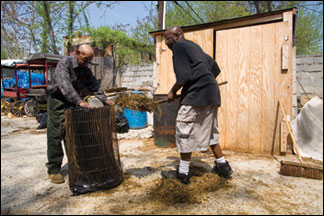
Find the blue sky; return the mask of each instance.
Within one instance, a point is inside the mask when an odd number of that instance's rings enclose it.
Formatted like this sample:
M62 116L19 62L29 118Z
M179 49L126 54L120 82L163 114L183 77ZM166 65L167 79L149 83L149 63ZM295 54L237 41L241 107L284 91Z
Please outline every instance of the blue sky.
M156 1L120 1L120 2L111 9L102 7L102 9L98 9L95 5L91 5L88 10L89 22L91 27L107 26L112 26L116 24L129 24L135 27L137 18L141 20L143 18L149 14L149 10L152 2L155 6Z

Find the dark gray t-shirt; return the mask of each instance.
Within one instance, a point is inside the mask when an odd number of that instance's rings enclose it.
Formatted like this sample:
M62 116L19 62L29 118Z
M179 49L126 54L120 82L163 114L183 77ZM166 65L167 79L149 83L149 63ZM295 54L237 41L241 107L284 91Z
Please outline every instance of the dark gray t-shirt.
M201 49L201 47L195 43L191 41L184 39L174 44L172 48L173 56L173 64L177 82L183 86L181 94L180 104L190 105L192 106L221 105L221 98L218 84L215 78L218 76L221 71L220 70L215 60L213 59Z

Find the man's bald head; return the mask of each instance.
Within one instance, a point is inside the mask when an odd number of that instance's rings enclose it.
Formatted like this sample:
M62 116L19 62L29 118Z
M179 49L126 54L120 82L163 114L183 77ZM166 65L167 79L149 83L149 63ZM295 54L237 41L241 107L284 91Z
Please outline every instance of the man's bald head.
M81 52L86 55L91 56L93 57L94 53L94 51L90 45L88 44L83 44L79 47L78 51Z
M179 41L183 40L184 38L183 30L178 26L175 26L168 28L164 34L165 40L166 45L172 50L173 45Z
M178 26L173 26L169 28L168 28L164 34L165 35L170 34L177 35L181 35L183 34L183 30Z
M77 51L77 59L79 66L83 67L88 65L90 63L94 56L94 52L91 46L87 44L81 44Z

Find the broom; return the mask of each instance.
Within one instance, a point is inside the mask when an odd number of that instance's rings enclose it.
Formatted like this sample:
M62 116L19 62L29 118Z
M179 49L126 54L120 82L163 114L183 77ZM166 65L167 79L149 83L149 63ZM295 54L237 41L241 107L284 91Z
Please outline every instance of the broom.
M289 132L298 157L300 161L300 163L297 162L283 161L280 162L281 165L280 170L280 174L289 176L302 177L317 179L323 179L323 167L311 165L304 164L298 148L295 141L289 124L286 117L281 101L279 100L280 107L283 115Z

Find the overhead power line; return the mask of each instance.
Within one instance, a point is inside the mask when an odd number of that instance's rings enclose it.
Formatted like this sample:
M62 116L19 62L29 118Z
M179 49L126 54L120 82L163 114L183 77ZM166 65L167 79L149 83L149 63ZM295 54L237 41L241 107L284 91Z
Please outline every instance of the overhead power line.
M172 2L182 9L184 12L188 12L181 6L183 5L181 5L176 1L172 1ZM193 16L190 15L192 14L188 13L191 18L196 22L199 23Z
M184 2L189 6L189 7L197 16L201 21L203 23L204 22L202 18L194 11L196 10L193 10L193 9L187 1Z
M312 11L320 14L323 14L323 11L321 12L311 8L304 6L300 5L299 7L303 7L304 8Z

